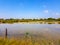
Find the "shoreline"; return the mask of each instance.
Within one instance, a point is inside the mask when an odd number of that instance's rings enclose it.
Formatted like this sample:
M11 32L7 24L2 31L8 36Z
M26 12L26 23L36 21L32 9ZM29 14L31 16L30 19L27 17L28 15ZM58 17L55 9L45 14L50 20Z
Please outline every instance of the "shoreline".
M53 21L55 22L47 22L39 21L41 22L36 21L38 22L20 22L8 23L0 23L1 24L60 24L60 21L58 22Z

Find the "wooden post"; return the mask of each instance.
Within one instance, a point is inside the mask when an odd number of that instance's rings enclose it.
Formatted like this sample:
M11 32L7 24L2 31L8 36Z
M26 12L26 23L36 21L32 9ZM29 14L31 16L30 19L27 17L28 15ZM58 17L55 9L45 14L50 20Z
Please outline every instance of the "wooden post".
M6 39L8 34L7 33L7 29L6 27L5 33L5 37Z

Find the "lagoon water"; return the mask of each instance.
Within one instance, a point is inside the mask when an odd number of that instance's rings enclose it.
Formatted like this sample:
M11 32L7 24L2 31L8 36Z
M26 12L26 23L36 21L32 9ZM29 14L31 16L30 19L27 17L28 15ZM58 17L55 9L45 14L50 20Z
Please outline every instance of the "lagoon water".
M8 32L8 35L12 35L10 36L23 34L26 32L28 32L32 34L37 34L35 35L39 34L43 35L47 37L48 35L48 38L53 37L54 38L58 38L59 40L60 36L60 24L21 24L17 23L19 24L15 23L16 24L0 24L0 36L4 35L2 36L4 36L6 28L7 28Z

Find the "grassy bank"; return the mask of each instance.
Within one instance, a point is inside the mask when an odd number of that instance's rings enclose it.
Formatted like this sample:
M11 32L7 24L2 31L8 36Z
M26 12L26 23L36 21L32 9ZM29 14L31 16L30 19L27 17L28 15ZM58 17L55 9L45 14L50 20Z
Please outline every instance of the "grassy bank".
M0 37L0 45L60 45L60 40L47 39L43 37L41 37L37 36L39 37L35 36L37 37L31 36L27 33L26 34L26 35L20 38L4 38Z
M35 39L25 39L27 38L15 39L14 38L8 39L0 38L0 45L60 45L60 40L56 41L54 40L48 40L41 38L40 40L39 38Z

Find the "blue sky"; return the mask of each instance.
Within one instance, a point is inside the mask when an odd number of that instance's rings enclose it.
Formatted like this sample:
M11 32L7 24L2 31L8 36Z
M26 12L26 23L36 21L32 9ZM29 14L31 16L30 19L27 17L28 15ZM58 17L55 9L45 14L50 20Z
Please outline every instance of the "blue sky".
M47 17L59 18L60 16L60 0L0 0L0 18L49 18Z

